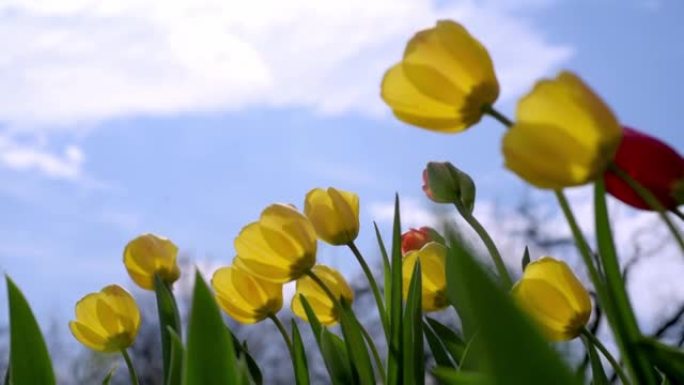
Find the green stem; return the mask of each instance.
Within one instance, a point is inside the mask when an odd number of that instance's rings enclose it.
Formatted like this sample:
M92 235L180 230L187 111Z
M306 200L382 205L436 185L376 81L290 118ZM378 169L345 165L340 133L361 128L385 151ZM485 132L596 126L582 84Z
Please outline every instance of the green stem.
M363 326L354 318L355 321L371 350L373 356L376 363L378 372L380 372L381 377L383 380L383 384L386 383L385 378L384 368L377 349L373 340ZM344 311L340 302L340 301L321 279L313 271L309 270L305 273L309 277L322 289L331 300L340 312Z
M673 208L671 211L673 214L683 221L684 221L684 213L677 208Z
M360 329L370 348L375 362L377 367L377 370L381 376L382 384L387 384L385 372L383 367L383 363L381 359L377 349L371 337L367 331L360 324L358 329Z
M128 368L131 382L132 385L139 385L139 382L137 374L132 362L132 361L126 349L125 348L121 350L121 352Z
M631 383L620 365L599 339L586 329L582 329L581 334L599 350L609 362L617 374L624 385L630 385Z
M493 107L493 106L489 105L485 105L482 109L483 112L489 115L501 123L505 126L509 128L514 124L513 121L508 118Z
M386 312L384 307L384 303L375 279L367 263L353 241L347 244L357 259L363 270L367 278L375 299L386 340L389 341L389 323Z
M630 175L616 165L611 163L609 166L609 170L614 173L626 183L628 184L635 193L658 213L661 218L665 223L679 245L683 252L684 250L684 240L680 232L668 216L665 208L651 192L637 181ZM676 215L681 215L681 212L674 211Z
M273 314L269 314L267 318L271 319L276 326L283 338L286 344L291 357L292 357L293 363L295 358L294 353L294 349L290 338L287 333L286 328L285 330L284 326L277 317Z
M510 289L512 286L512 281L509 274L502 257L497 248L494 242L485 229L473 215L467 210L463 209L456 203L456 207L460 214L479 236L485 245L495 265L500 277L503 282L506 289Z

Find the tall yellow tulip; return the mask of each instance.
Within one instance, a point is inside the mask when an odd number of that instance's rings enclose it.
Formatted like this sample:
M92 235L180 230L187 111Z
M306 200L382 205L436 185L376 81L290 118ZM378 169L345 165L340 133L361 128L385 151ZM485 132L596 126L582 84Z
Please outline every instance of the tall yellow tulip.
M282 307L283 301L281 284L271 282L260 279L234 266L219 268L214 274L211 283L216 295L217 302L227 314L239 322L247 324L258 322L277 313Z
M165 282L170 284L176 281L180 276L180 270L177 264L177 260L178 248L173 242L166 238L153 234L144 234L137 237L128 243L124 250L124 264L130 277L139 287L149 290L154 290L155 286L155 275L157 275Z
M461 24L448 20L438 21L435 27L418 32L407 44L402 61L392 67L386 72L381 85L381 96L390 107L397 118L407 123L431 130L448 133L462 131L478 122L482 116L484 107L492 105L499 96L499 87L492 61L486 49Z
M104 288L99 292L88 294L76 303L75 311L76 319L69 323L72 334L81 343L91 349L103 352L111 352L120 351L132 345L138 332L141 321L140 312L132 296L124 289L117 285L111 285Z
M528 264L520 281L517 282L513 288L513 296L523 309L527 311L550 340L557 341L569 340L577 337L588 321L591 313L592 307L589 294L565 262L548 257L544 257Z
M303 320L308 321L308 318L301 302L300 295L306 298L320 322L325 325L331 325L337 323L339 317L338 310L331 299L319 285L308 276L304 276L296 281L296 291L291 304L292 312ZM342 275L336 270L327 266L321 265L317 265L312 268L312 272L321 279L321 280L332 293L336 297L341 301L343 300L350 304L354 301L354 293Z
M557 189L585 184L602 175L615 153L622 137L622 130L618 121L609 108L580 78L569 72L562 72L556 79L539 81L530 93L519 101L517 109L517 121L505 135L503 141L503 152L506 166L527 182L540 188Z
M355 240L359 231L359 199L357 194L340 190L331 187L326 190L319 188L312 189L306 196L304 212L311 222L319 238L328 243L334 245L345 245Z
M272 204L262 211L259 221L250 224L244 227L233 243L238 255L234 261L234 265L262 279L278 283L284 283L297 279L309 270L315 263L316 257L317 241L315 231L310 221L293 207L285 204Z
M404 257L402 264L403 281L402 286L404 299L407 299L411 279L416 263L420 260L422 287L422 294L421 298L423 311L429 312L441 310L448 306L448 301L446 293L446 275L445 271L447 250L445 246L437 242L429 242L418 250L409 251Z

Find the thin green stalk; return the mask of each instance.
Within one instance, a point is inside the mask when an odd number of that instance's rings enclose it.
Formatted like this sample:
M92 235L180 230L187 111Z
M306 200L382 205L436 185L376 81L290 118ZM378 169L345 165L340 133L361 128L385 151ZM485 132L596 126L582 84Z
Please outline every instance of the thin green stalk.
M497 248L494 242L486 230L472 214L467 210L461 209L457 203L455 206L461 215L479 236L485 245L495 265L500 277L506 289L510 289L513 284L502 257Z
M674 237L680 248L684 251L684 240L680 232L668 216L665 208L651 192L632 177L626 172L614 164L610 164L608 168L632 188L631 189L652 208L657 212ZM681 212L675 212L676 215L681 215Z
M377 349L370 335L365 328L359 325L359 329L360 329L370 348L375 362L377 367L377 371L379 372L381 379L382 385L387 383L386 379L386 375L384 370L383 363L381 359Z
M684 221L684 213L677 208L673 208L671 211L673 214L683 221Z
M272 314L269 314L267 318L271 319L279 331L283 338L286 344L291 357L292 357L293 363L295 358L294 353L294 349L290 338L287 333L286 328L285 330L284 326L276 316Z
M585 328L581 332L582 335L600 351L609 362L620 379L624 385L630 385L631 383L618 362L597 337Z
M484 113L485 113L489 115L501 123L505 126L509 128L514 124L513 121L508 118L493 107L493 106L489 105L485 105L482 109Z
M357 259L368 280L375 299L384 333L387 341L389 341L389 321L385 309L383 300L376 281L367 263L353 241L347 244Z
M121 352L128 368L129 373L131 382L132 385L139 385L139 382L137 374L132 362L132 361L126 349L122 349Z
M368 333L365 329L360 323L356 322L362 334L367 341L377 366L378 372L380 372L383 380L383 384L387 382L385 380L384 367L382 361L379 356L377 348L374 342ZM309 277L322 289L331 300L340 312L344 311L338 297L337 298L334 294L320 278L312 271L310 270L305 273Z

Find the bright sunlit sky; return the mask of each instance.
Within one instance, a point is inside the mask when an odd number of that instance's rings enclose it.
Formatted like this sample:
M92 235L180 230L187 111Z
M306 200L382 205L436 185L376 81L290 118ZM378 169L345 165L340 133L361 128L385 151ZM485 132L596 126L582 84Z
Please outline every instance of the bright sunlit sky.
M449 160L475 177L481 200L514 205L527 187L503 168L499 147L503 128L490 119L462 134L446 136L407 126L394 119L379 98L379 83L385 69L400 58L405 42L417 31L447 17L461 22L483 41L493 57L503 91L498 108L512 116L516 98L530 88L536 78L554 76L561 68L576 71L611 105L621 121L662 138L682 152L684 148L681 88L684 84L683 3L677 0L507 0L495 1L363 0L118 0L7 0L0 2L0 204L0 267L21 286L43 320L53 316L70 317L75 300L114 281L133 288L120 261L125 243L143 231L167 235L192 259L228 264L234 254L232 242L242 226L256 219L263 207L272 202L290 202L302 207L304 194L313 187L334 186L359 193L362 207L361 248L373 255L372 220L389 230L385 215L378 217L397 192L416 209L429 209L432 205L422 197L420 173L428 160ZM322 259L352 270L347 252L320 245ZM5 323L5 300L2 294L0 313Z

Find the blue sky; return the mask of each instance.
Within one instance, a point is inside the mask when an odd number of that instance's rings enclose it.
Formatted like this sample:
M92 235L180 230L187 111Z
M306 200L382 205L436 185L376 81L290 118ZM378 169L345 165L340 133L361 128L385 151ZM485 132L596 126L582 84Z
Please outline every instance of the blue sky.
M527 90L536 79L566 68L578 72L613 108L622 122L656 135L683 152L684 134L681 125L682 46L684 5L678 1L590 1L550 0L434 2L424 0L330 1L325 2L260 0L251 5L238 1L206 1L201 8L188 1L122 1L110 6L85 0L62 0L54 2L20 1L0 5L1 34L21 37L0 43L7 56L0 61L0 83L5 91L0 100L0 267L24 289L42 319L70 316L75 300L114 281L132 288L120 260L126 242L141 232L154 232L171 237L190 258L228 264L233 255L232 241L242 226L257 218L262 208L273 202L291 202L301 207L304 194L313 187L334 186L359 193L362 204L362 248L373 254L372 222L379 214L396 192L419 208L430 209L420 190L420 172L428 160L449 160L475 177L481 200L514 205L527 187L503 168L498 146L503 129L490 119L462 134L446 136L407 126L393 119L377 96L382 72L400 58L403 45L415 31L431 26L438 18L453 18L462 22L489 47L504 89L498 108L512 115L516 97ZM349 270L348 253L321 245L321 259Z

